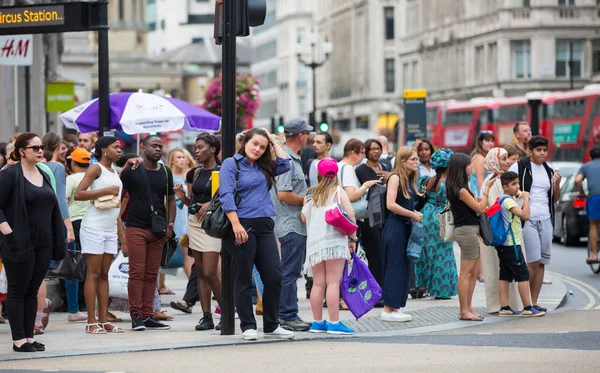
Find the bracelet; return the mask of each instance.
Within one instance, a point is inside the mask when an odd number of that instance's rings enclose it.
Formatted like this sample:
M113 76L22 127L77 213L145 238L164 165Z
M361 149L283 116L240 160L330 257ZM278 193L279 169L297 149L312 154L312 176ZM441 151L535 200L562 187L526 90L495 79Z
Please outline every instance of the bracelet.
M358 242L357 238L356 240L350 237L348 237L348 241L351 242L358 243Z

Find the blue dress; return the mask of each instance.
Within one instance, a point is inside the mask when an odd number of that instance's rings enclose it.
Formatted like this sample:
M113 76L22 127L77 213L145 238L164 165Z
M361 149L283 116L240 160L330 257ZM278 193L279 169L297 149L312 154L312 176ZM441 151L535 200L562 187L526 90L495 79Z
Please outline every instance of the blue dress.
M396 310L405 307L408 298L409 284L409 266L410 262L407 256L407 248L412 226L412 221L407 217L398 215L390 211L382 232L382 257L383 279L383 304ZM412 211L414 210L414 202L416 194L411 184L409 182L410 192L410 198L405 198L401 190L399 190L396 199L396 203L406 209Z
M445 207L447 202L445 181L441 181L437 191L426 192L428 199L422 211L423 215L423 225L425 229L423 243L423 248L420 259L416 264L416 282L417 286L427 286L429 295L439 298L448 298L457 295L457 283L458 277L452 242L447 243L440 236L439 214ZM420 184L426 182L426 178L422 178Z

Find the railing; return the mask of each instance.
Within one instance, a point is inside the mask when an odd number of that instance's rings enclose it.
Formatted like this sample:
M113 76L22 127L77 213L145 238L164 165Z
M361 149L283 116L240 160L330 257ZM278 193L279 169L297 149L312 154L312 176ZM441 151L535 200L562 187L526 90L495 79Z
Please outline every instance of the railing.
M530 9L526 8L524 9L513 9L512 11L512 15L514 19L529 19L530 17Z
M558 10L559 18L564 19L575 19L580 17L580 14L579 9L572 7L559 7Z

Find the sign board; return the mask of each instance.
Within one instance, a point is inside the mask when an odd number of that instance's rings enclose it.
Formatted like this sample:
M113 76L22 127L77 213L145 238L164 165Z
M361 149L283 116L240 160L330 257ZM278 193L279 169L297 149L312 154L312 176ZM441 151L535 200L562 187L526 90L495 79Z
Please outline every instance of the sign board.
M65 12L64 5L44 5L46 6L3 8L0 9L0 28L27 27L44 26L65 25Z
M456 129L454 130L446 130L444 134L444 142L445 146L450 147L458 147L467 146L468 142L470 130L468 129Z
M15 35L13 36L0 36L0 65L11 66L32 66L33 44L32 35Z
M414 143L417 139L427 137L426 97L426 90L405 90L404 93L405 131L405 141L407 144Z
M96 2L82 1L76 1L59 4L46 4L23 6L0 7L0 35L12 35L46 33L54 33L97 30L107 28L107 0L94 1Z
M516 138L514 137L513 126L503 126L498 129L498 144L500 145L504 145L514 143L516 143Z
M558 124L554 126L553 139L554 143L560 146L562 144L572 144L576 143L578 138L581 125L580 123L569 123L565 124Z
M65 112L75 107L75 86L74 82L51 82L46 85L46 110L49 112Z

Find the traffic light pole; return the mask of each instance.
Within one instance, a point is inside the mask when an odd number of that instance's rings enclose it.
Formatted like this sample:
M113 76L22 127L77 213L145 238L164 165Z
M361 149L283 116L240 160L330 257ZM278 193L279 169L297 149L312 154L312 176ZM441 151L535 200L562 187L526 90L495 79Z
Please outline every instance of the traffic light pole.
M311 43L312 57L312 61L308 62L302 59L302 55L298 53L298 58L299 62L310 68L312 71L312 83L313 105L313 109L310 115L310 124L313 128L317 128L316 122L317 108L316 101L317 103L316 84L316 71L319 67L323 66L329 57L329 53L326 52L325 59L321 62L316 62L315 51L316 47L316 43Z
M223 148L222 155L223 159L233 156L235 152L236 120L236 1L223 1L223 14L224 20L223 24L222 69L222 109L222 134ZM227 250L222 250L222 294L221 307L222 311L221 322L221 335L233 335L235 331L233 283L233 265L231 255Z

